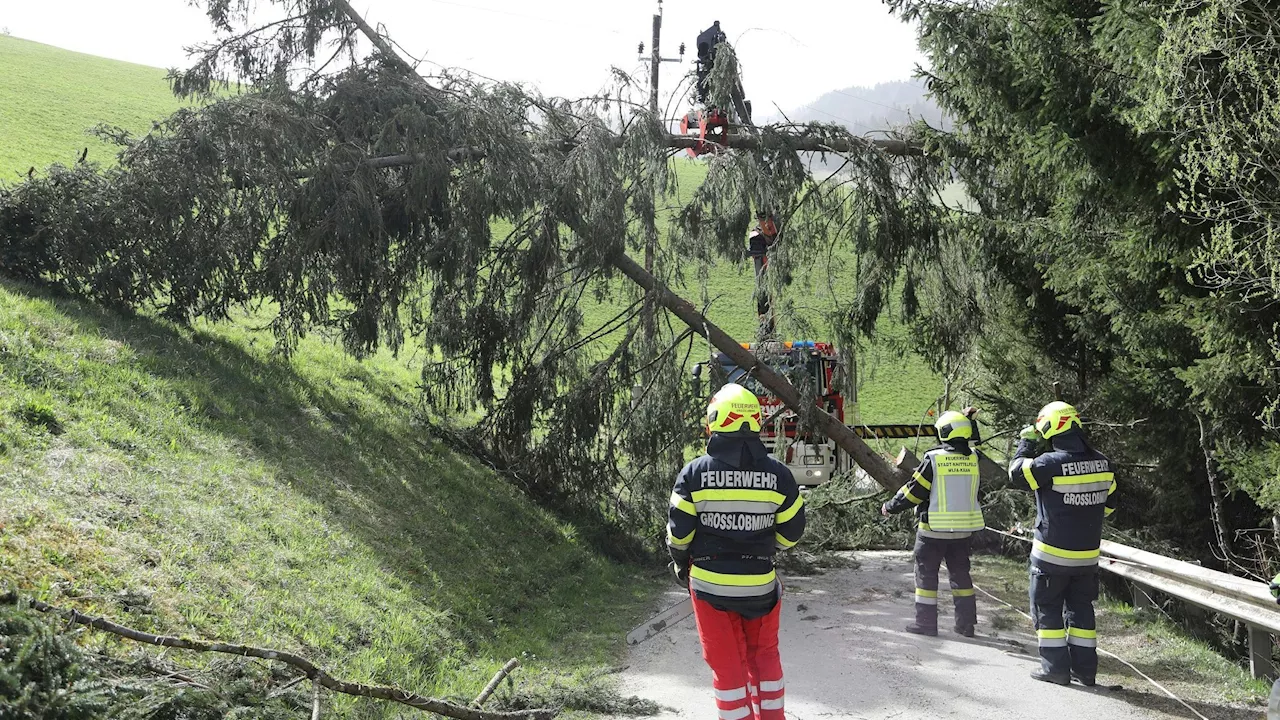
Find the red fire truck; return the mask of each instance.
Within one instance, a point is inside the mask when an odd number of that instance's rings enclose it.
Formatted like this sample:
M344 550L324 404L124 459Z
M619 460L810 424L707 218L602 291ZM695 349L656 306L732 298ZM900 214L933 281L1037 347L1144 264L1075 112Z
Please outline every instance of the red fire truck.
M832 441L814 430L801 430L799 418L750 374L723 353L713 353L710 369L712 388L730 382L741 384L757 395L762 405L762 424L761 437L773 456L787 464L800 485L811 486L826 482L836 473L853 467L850 460ZM834 415L843 423L845 419L844 395L836 385L838 378L838 360L835 347L829 343L809 341L772 342L755 345L744 343L743 347L752 351L773 369L787 378L798 388L812 387L817 405Z

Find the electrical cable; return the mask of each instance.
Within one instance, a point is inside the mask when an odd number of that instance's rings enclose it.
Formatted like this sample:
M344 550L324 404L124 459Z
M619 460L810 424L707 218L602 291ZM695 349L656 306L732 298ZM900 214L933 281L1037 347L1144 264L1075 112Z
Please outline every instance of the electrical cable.
M840 116L828 112L806 104L800 106L812 111L823 114L846 123L864 128L870 132L880 132L864 123L856 121Z
M573 20L569 21L542 16L533 15L469 4L452 0L427 0L425 1L466 9L479 11L525 19L552 24L559 26L571 26L588 29L605 31L617 35L623 35L623 31L607 25L583 23Z
M895 111L910 116L910 112L902 108L889 105L875 101L839 90L830 90L831 93L842 95L847 97Z

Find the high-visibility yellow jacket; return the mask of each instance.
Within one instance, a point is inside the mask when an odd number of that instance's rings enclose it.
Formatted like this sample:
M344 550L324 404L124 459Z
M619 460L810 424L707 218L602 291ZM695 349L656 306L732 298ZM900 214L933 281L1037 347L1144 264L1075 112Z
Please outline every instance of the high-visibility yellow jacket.
M968 537L974 532L984 528L985 524L978 498L980 482L978 468L979 453L969 447L969 442L960 438L943 443L927 452L910 479L886 505L889 513L897 513L912 507L916 510L919 524L918 535L933 539L959 539Z

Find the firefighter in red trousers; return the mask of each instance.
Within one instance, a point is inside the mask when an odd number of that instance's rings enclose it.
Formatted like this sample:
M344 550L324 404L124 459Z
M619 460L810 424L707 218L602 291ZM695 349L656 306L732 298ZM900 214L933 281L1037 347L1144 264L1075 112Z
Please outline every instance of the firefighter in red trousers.
M772 559L778 550L792 547L800 540L805 524L803 501L793 476L784 464L769 456L759 437L762 415L758 399L743 386L728 383L708 402L707 427L710 433L706 454L688 463L679 474L670 501L667 543L677 577L690 588L703 656L712 671L715 697L720 720L784 720L784 681L778 646L781 590Z

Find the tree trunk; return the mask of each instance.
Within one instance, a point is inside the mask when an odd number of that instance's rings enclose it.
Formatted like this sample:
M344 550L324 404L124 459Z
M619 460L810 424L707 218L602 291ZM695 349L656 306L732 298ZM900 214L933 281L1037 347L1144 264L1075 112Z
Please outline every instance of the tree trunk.
M1200 431L1200 444L1205 460L1205 469L1211 496L1211 518L1219 548L1223 554L1225 560L1234 556L1231 540L1230 531L1225 512L1225 494L1211 446L1211 434L1206 425L1206 421L1200 412L1195 412Z
M871 148L892 156L918 156L924 154L923 148L903 140L861 137L825 139L801 133L779 133L778 137L785 138L786 147L796 152L827 152L846 153ZM423 162L427 157L423 155L402 154L373 157L363 161L367 166L378 168L398 167ZM763 144L759 136L730 132L723 141L722 147L729 149L759 150ZM446 152L447 157L455 162L481 160L485 155L485 150L478 147L459 147ZM695 147L700 141L697 137L682 135L668 135L665 144L668 149L686 149ZM555 144L565 152L572 150L578 143L572 139L566 139ZM309 177L312 173L306 169L299 169L297 177ZM615 138L615 142L621 143L621 138Z
M816 405L812 398L804 400L787 380L757 359L737 341L711 322L690 303L677 295L632 259L624 254L617 254L612 259L613 264L625 275L656 296L657 302L675 315L693 331L705 337L717 348L745 370L750 370L758 381L773 393L788 407L800 414L812 411L820 430L843 450L880 485L888 490L896 490L904 482L902 475L837 418Z
M761 364L733 338L712 323L688 302L678 296L628 256L620 252L611 259L614 265L648 292L657 296L656 300L683 321L695 332L702 335L744 369L753 369L758 380L784 403L799 414L811 409L818 422L819 428L879 484L887 490L896 490L904 479L894 468L839 420L816 405L812 398L802 400L793 385L766 365ZM794 150L829 151L841 152L871 146L891 154L918 155L924 153L921 147L899 140L842 139L831 142L819 142L817 138L800 136L788 142ZM346 0L337 0L338 6L388 59L407 71L411 80L430 93L437 90L395 53L387 42L377 34ZM750 148L761 146L758 135L726 135L727 147ZM694 147L696 137L668 136L668 148ZM407 163L416 161L415 156L398 156ZM398 163L377 159L389 166Z

